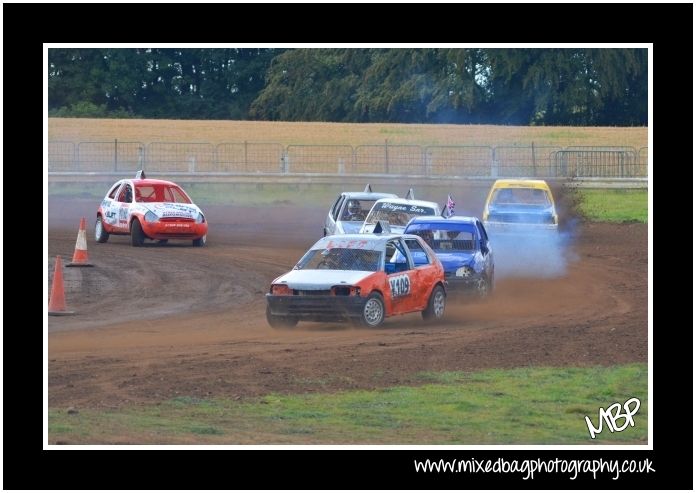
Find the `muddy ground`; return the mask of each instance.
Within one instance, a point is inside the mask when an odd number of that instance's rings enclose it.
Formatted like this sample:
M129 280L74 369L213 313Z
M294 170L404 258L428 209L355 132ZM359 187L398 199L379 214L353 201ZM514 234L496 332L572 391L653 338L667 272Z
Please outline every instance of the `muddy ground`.
M303 323L290 330L271 329L265 321L265 294L272 279L288 270L319 236L328 205L316 208L279 204L275 207L205 206L211 229L207 248L193 248L186 243L131 248L127 237L112 237L106 245L93 242L93 222L98 200L50 198L48 218L49 275L55 255L71 258L80 216L88 217L88 248L94 268L65 269L67 306L78 313L72 317L49 317L49 407L111 408L160 401L179 396L238 398L273 393L322 392L418 383L416 372L533 366L586 366L648 361L648 234L647 225L569 222L564 250L565 268L550 276L538 276L535 269L522 270L499 264L496 271L510 274L499 276L493 298L478 302L449 298L444 322L425 326L419 313L387 319L380 329L358 328L343 324ZM521 261L516 252L498 252L501 262Z

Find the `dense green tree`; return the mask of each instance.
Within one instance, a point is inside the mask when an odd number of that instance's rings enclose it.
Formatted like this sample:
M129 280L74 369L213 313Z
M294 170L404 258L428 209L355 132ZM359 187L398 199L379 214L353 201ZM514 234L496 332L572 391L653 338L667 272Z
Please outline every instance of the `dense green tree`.
M158 118L243 119L367 122L437 122L514 124L647 125L647 49L584 49L580 48L510 49L399 48L389 49L238 49L233 48L53 49L49 50L49 110L52 115L132 116Z
M162 118L200 118L245 119L251 102L263 87L266 71L273 57L285 51L281 49L181 49L159 48L155 49L49 49L49 110L54 114L66 115L86 107L104 108L105 114L121 115L125 113L141 117Z

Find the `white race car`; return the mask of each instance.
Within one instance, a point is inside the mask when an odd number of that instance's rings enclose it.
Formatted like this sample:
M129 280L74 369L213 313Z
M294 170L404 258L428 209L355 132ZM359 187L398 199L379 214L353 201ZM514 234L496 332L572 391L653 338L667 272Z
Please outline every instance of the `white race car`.
M100 243L108 241L110 235L131 235L131 246L141 246L146 238L165 243L171 239L192 241L193 246L199 247L205 245L208 229L208 224L201 210L179 186L169 181L146 179L143 172L138 172L135 179L120 180L111 187L98 208L95 229L95 240Z
M415 200L414 197L413 189L410 189L405 198L388 198L377 200L366 218L359 232L362 233L373 233L378 223L383 232L399 233L403 233L406 225L413 217L422 216L439 216L441 212L440 206L435 202ZM389 231L384 231L380 225L388 223Z
M377 200L385 198L397 198L396 194L373 192L371 187L368 183L363 192L345 192L341 193L332 206L326 218L323 231L323 236L338 234L349 234L356 233L360 230L367 215L374 204Z

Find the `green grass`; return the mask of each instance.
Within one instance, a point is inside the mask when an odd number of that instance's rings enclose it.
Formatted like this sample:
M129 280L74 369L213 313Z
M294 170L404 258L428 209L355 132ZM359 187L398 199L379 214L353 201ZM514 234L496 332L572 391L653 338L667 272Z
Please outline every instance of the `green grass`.
M586 219L594 221L617 222L636 222L647 223L648 217L648 194L647 190L582 189L577 191L577 209Z
M362 191L365 184L357 185L351 184L347 185L315 183L196 183L188 183L184 180L177 181L199 206L216 205L267 206L265 205L279 206L288 205L313 208L319 207L327 211L342 191ZM48 184L48 197L92 199L99 202L114 182L102 183L87 182L78 184L74 183L54 182ZM451 191L451 187L440 184L414 187L418 199L441 202ZM397 184L392 186L374 187L375 191L388 191L403 195L408 191L409 185Z
M254 184L242 183L238 184L226 183L215 184L211 183L191 183L183 186L196 203L204 205L212 204L227 205L231 204L242 205L286 205L307 206L316 207L316 203L328 209L340 191L333 185L315 184L309 185L297 184L262 183Z
M278 205L290 205L313 206L320 203L328 209L335 198L343 190L341 186L318 184L307 185L303 184L253 183L187 183L181 180L179 183L191 197L194 202L199 205ZM49 184L48 191L49 197L80 198L86 198L100 201L113 183L92 183L88 182L79 184L58 182Z
M156 405L129 407L110 411L82 409L76 415L60 409L49 409L49 443L109 443L346 444L634 444L647 443L647 367L644 363L611 367L577 368L525 368L473 372L420 373L415 376L423 384L412 387L396 387L370 391L364 390L326 394L274 395L237 401L222 398L204 399L193 397L179 397ZM594 440L590 439L584 418L587 414L597 426L599 408L626 401L630 396L639 398L642 406L634 418L635 426L612 434L607 429Z

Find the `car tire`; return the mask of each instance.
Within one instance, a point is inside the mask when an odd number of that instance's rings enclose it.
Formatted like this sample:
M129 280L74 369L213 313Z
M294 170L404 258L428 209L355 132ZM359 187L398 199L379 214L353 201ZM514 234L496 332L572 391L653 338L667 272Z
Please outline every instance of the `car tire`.
M140 222L136 219L134 219L131 224L131 233L130 231L131 239L131 245L134 247L139 247L143 245L144 241L144 234L141 227Z
M442 286L438 284L433 290L430 297L427 308L421 312L423 320L438 320L443 318L444 316L446 301L446 295Z
M266 310L266 315L267 321L271 327L276 329L283 328L291 328L297 325L298 319L294 317L284 317L271 314L270 306L267 305Z
M360 316L357 320L360 325L373 328L377 327L383 323L385 316L385 307L383 298L378 292L372 292L367 298L363 306L362 312Z
M207 241L207 235L205 235L200 238L196 239L193 240L192 243L194 247L202 247L206 245Z
M485 299L490 295L491 291L491 284L488 278L482 277L478 282L476 286L476 297L480 299Z
M99 243L106 243L109 238L109 233L105 229L103 223L102 217L98 216L96 221L95 228L95 241Z

